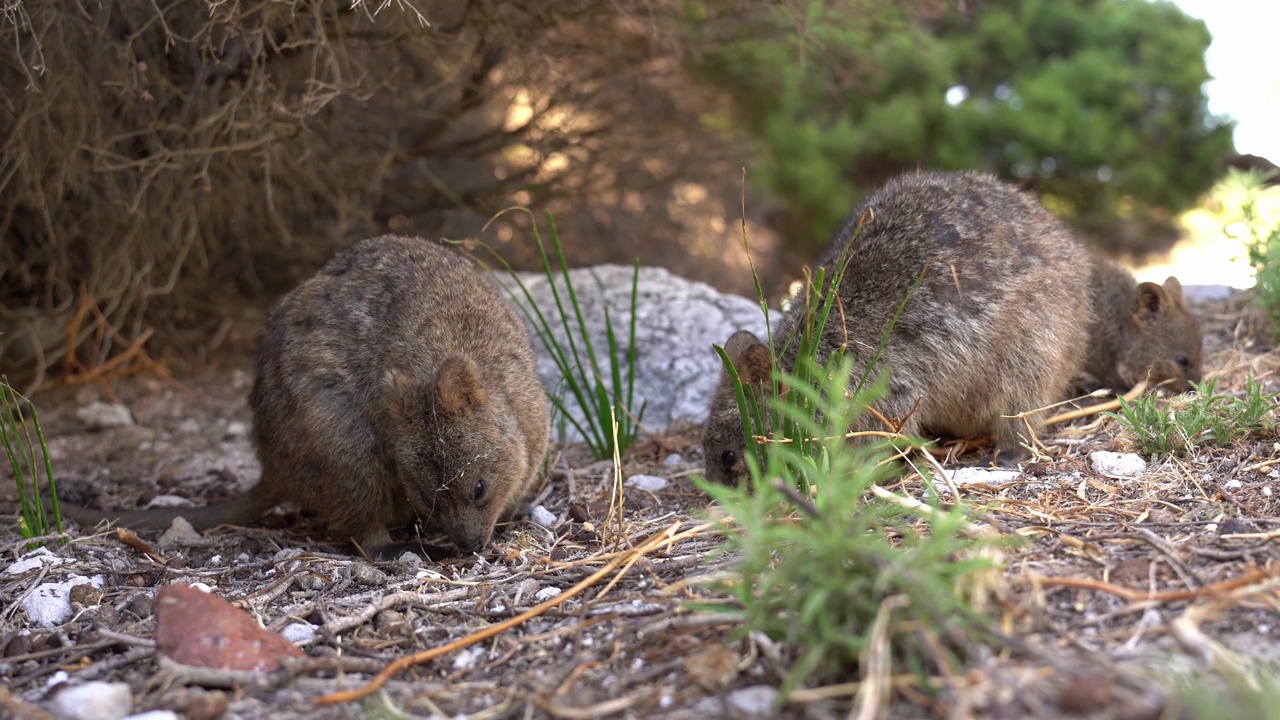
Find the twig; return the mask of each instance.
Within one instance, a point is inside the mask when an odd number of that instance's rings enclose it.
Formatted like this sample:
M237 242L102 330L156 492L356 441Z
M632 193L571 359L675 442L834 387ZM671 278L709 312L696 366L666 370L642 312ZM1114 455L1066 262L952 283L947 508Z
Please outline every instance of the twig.
M677 522L652 537L631 551L620 554L600 569L568 590L508 620L490 626L468 636L435 648L410 655L395 661L362 687L322 696L315 701L317 705L327 705L358 700L381 688L392 676L404 669L423 664L448 653L468 647L513 628L558 606L589 588L602 578L629 561L702 530L706 526L699 526L681 533L676 532L681 523Z

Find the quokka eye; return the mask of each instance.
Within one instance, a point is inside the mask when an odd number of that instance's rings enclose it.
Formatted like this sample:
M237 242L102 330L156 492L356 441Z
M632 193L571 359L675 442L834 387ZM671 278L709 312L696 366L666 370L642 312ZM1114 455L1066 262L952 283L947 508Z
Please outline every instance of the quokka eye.
M478 503L484 498L486 490L486 485L484 481L480 480L475 485L473 490L474 496L474 501Z
M1187 369L1191 366L1191 362L1188 356L1183 354L1175 356L1175 362L1183 369Z
M731 450L725 450L721 456L721 462L726 469L731 469L736 465L738 457L735 451Z

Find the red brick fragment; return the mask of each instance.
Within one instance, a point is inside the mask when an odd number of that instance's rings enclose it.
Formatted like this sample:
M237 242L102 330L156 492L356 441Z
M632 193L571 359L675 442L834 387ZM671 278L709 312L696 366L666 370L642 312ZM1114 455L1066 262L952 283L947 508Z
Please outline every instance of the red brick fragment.
M193 666L234 670L271 672L279 667L281 658L302 656L302 652L285 638L261 627L249 614L216 596L185 585L165 585L157 594L155 610L157 625L154 637L158 651L178 663Z

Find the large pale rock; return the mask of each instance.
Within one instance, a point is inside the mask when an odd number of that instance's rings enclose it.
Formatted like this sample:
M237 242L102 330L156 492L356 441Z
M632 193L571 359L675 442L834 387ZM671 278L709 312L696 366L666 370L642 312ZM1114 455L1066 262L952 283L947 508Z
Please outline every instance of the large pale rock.
M703 283L687 280L658 267L641 267L637 288L636 367L635 407L648 400L643 426L649 431L660 430L679 418L703 422L721 364L711 344L723 344L734 330L747 329L764 338L766 327L758 302L740 296L723 294ZM602 372L609 373L603 308L608 305L623 359L630 350L627 346L632 266L602 265L569 271ZM560 323L550 285L544 274L520 273L521 280L553 327L557 341L567 348L566 332ZM538 371L546 387L554 393L561 383L561 374L547 350L535 339ZM516 301L527 305L524 295L505 272L495 276L513 291ZM557 275L556 285L567 313L573 315L562 277ZM580 341L576 321L570 319L576 342Z

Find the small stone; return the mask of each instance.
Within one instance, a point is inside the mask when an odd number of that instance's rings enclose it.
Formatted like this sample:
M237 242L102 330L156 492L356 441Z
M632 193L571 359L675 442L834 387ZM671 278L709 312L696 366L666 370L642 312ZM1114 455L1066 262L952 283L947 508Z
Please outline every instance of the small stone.
M655 493L664 489L668 484L668 479L650 475L639 474L630 477L624 482L625 486L648 492Z
M89 583L81 583L70 587L68 595L68 599L74 612L97 605L101 602L104 592L99 588L95 587Z
M557 516L548 510L542 505L536 505L530 512L530 519L537 524L546 528L551 528L555 526L557 521Z
M948 471L952 482L958 486L973 484L1000 485L1013 481L1021 475L1021 471L979 467L964 467Z
M672 453L665 457L662 463L664 467L671 468L684 464L684 458L678 453Z
M560 588L552 587L545 587L536 592L534 598L539 602L544 602L558 596L561 592Z
M131 691L127 683L90 682L82 685L67 687L56 692L48 708L58 720L118 720L128 715L133 708Z
M1140 456L1130 453L1117 453L1105 451L1093 451L1089 456L1091 466L1094 472L1107 477L1118 478L1131 478L1139 475L1146 470L1147 464Z
M452 665L455 670L468 670L476 667L483 658L485 654L485 650L480 647L473 646L459 652L455 657Z
M734 690L728 694L728 704L739 711L742 715L756 717L767 717L773 715L772 706L776 699L778 692L776 688L766 685L758 685Z
M187 435L194 435L200 432L201 428L200 423L193 418L186 418L179 423L176 428L179 433Z
M101 430L129 426L135 424L129 408L121 404L110 404L99 401L94 401L88 405L77 409L75 418L88 430Z
M179 720L177 713L171 710L155 710L129 716L124 720Z
M246 435L248 430L247 426L245 423L238 421L232 421L227 425L224 437L231 439L242 437Z
M312 641L318 635L315 629L311 624L300 622L286 625L281 631L281 636L292 643L298 645Z
M75 585L90 584L97 588L101 588L104 580L100 575L88 578L73 574L65 581L58 583L45 583L37 587L22 601L21 606L30 621L37 626L50 627L62 624L72 617L73 611L70 600L70 591Z
M194 505L189 499L174 495L164 494L153 497L146 506L147 508L170 507L194 507Z
M41 547L27 553L18 560L6 567L5 574L20 575L39 568L44 565L56 565L66 563L70 560L55 555L46 548Z
M419 568L423 563L423 558L418 554L414 552L406 550L397 557L396 562L407 567L415 569Z
M179 547L187 547L201 543L202 538L186 518L179 516L172 520L169 527L157 541L157 545L164 547L174 546Z
M248 671L269 672L277 669L284 658L302 656L301 651L286 639L261 627L248 613L220 598L185 585L166 585L160 589L156 599L157 624L154 635L157 651L177 663L201 667Z

